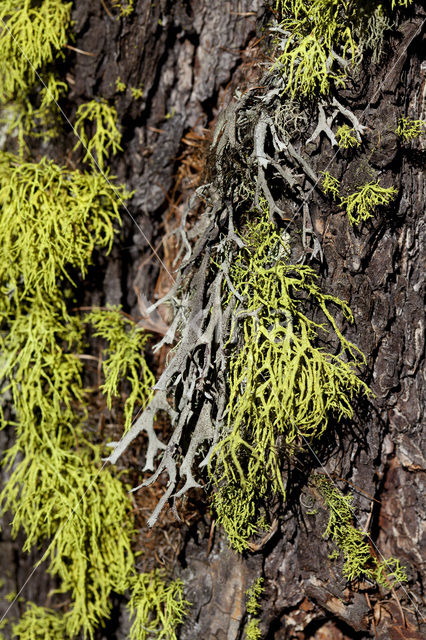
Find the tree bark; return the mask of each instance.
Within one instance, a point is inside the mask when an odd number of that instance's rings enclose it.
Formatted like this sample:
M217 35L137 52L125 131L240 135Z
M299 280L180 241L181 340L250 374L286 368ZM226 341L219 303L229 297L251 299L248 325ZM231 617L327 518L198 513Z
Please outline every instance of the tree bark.
M328 515L320 505L312 515L312 496L302 485L281 515L276 533L259 550L238 555L228 548L225 533L215 525L209 510L200 506L203 492L191 494L183 524L173 523L169 512L155 526L172 530L174 575L182 578L191 609L179 633L179 639L240 640L246 625L245 593L257 577L264 576L265 588L260 618L263 637L269 640L323 639L421 638L418 614L424 589L424 514L422 510L426 441L422 425L422 368L424 361L424 317L422 297L422 264L424 241L423 204L426 196L423 178L424 148L421 138L403 146L393 131L400 115L424 119L425 65L421 58L424 15L419 3L408 18L389 36L383 64L365 65L359 76L338 97L369 129L372 142L363 152L385 187L394 185L399 192L391 207L358 228L351 227L344 212L335 210L317 190L312 197L311 220L325 256L321 265L315 262L324 291L348 301L356 321L345 329L345 336L358 345L368 359L363 378L371 387L376 397L356 405L356 415L351 424L333 425L336 436L331 436L311 454L311 469L330 474L340 488L353 490L360 527L368 526L379 554L397 557L407 569L408 583L391 594L375 591L366 583L353 592L341 576L341 563L329 560L330 549L323 537ZM86 304L119 304L139 319L141 305L170 289L174 244L161 239L181 215L192 189L176 179L188 146L184 139L190 131L206 139L196 141L202 152L197 167L209 161L208 141L216 118L238 87L244 89L259 81L260 48L252 46L262 34L265 8L262 0L217 1L213 0L136 0L134 13L118 21L108 1L96 3L76 0L73 12L75 39L73 46L86 53L65 52L64 73L71 88L65 108L71 119L80 102L101 97L115 103L123 132L123 153L111 162L113 174L134 191L119 240L107 260L99 258L82 296ZM346 185L359 183L365 170L356 154L339 154L321 139L299 148L318 175L328 164ZM7 558L8 578L1 591L20 590L36 559L19 556L19 544L3 533L0 556ZM51 585L42 570L36 571L23 595L44 604ZM100 637L111 639L125 638L130 625L118 601L114 620ZM132 99L131 87L143 89L143 98ZM141 517L141 540L151 535ZM115 91L118 78L127 85L124 94ZM51 150L61 160L63 144ZM70 150L74 143L71 131L65 145Z

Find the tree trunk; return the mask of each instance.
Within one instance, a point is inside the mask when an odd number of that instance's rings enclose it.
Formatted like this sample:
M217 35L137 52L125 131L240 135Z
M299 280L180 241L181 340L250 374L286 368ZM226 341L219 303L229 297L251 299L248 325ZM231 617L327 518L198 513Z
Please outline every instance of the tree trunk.
M322 291L348 301L356 322L345 327L345 336L361 349L368 361L361 375L375 396L357 403L353 420L332 425L321 446L314 446L305 454L303 474L294 473L295 484L277 518L277 529L254 550L238 554L229 548L226 536L206 505L207 493L191 490L179 524L167 509L150 533L145 517L167 483L161 477L157 489L140 489L135 498L139 508L140 544L151 550L148 564L173 563L173 576L182 578L191 608L177 636L181 639L236 640L243 639L247 623L246 591L260 575L266 588L261 600L260 627L265 640L315 639L421 638L419 610L424 589L424 516L421 505L425 466L421 376L424 340L422 295L423 205L426 196L422 175L425 151L420 138L404 145L393 132L400 116L424 118L425 64L420 57L425 14L418 3L395 31L387 35L386 50L380 64L365 64L356 79L338 93L339 101L368 128L369 142L360 153L338 153L321 137L305 145L305 137L293 144L319 177L325 166L347 186L370 182L372 168L383 186L398 189L393 203L358 228L350 225L346 213L327 200L318 188L312 190L309 208L313 236L319 241L324 259L310 262L320 275ZM266 11L263 0L218 1L214 0L137 0L132 15L118 19L112 3L76 0L73 13L76 50L65 51L64 74L71 89L64 108L71 121L80 102L102 97L116 106L123 134L123 152L111 161L112 173L135 192L123 217L123 230L108 259L99 258L80 297L85 304L120 304L138 320L150 301L162 296L172 285L177 250L174 238L164 238L179 222L194 188L202 184L214 161L210 145L217 114L232 101L237 88L244 92L261 81L262 50ZM357 526L370 530L375 555L399 558L409 579L390 593L363 582L355 591L342 577L342 561L329 560L331 547L323 537L329 514L303 482L307 468L330 476L342 492L353 491ZM6 527L0 544L3 561L8 566L3 592L19 591L38 556L23 557L19 550L22 540L12 541ZM22 594L44 605L51 583L40 567ZM125 639L130 624L118 600L114 619L100 637ZM171 318L164 314L151 317L148 328L161 334ZM290 232L294 238L308 221L298 212ZM159 375L168 355L164 349L152 359ZM135 449L132 478L139 485L139 454ZM49 151L63 163L64 141ZM202 208L198 205L189 221L193 225ZM69 150L74 144L71 131L64 142ZM130 89L142 89L144 96L135 99ZM126 85L125 92L117 92L117 79Z

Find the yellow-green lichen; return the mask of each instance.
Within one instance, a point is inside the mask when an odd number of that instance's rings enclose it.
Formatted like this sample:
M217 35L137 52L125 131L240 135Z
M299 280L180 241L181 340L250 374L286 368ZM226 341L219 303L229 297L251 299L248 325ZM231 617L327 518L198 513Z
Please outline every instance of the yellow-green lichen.
M320 474L316 474L313 479L314 485L318 490L330 514L324 537L329 538L337 545L336 551L342 553L344 558L343 574L348 581L367 578L388 589L392 589L395 585L407 581L404 568L400 566L399 561L393 558L385 559L380 559L372 552L372 548L368 540L368 535L356 528L353 524L353 511L352 506L353 496L349 494L345 495L340 492L329 479ZM336 558L340 554L336 553L331 557Z
M134 9L134 0L125 0L125 3L121 0L111 0L112 6L120 12L118 17L122 17L129 16L133 13Z
M336 136L337 141L340 148L346 149L360 146L361 142L357 138L355 130L351 128L346 124L344 124L337 129Z
M84 148L85 154L82 161L91 163L96 168L97 164L102 171L105 167L105 162L109 155L113 155L122 149L120 145L121 139L121 134L117 127L117 113L115 108L111 106L103 99L92 100L79 106L76 113L75 127L79 140L73 149L77 149L81 144Z
M179 579L167 583L163 573L159 570L155 570L150 573L135 576L131 584L131 594L128 606L130 615L133 620L129 636L130 640L177 640L177 628L182 622L191 604L183 598L183 583Z
M357 376L357 368L365 363L363 353L343 336L329 307L334 305L350 323L352 315L347 304L335 297L323 293L317 283L317 276L309 266L288 264L288 247L273 225L265 218L250 224L245 237L246 247L242 249L231 269L232 285L244 301L234 314L242 336L242 344L229 361L229 394L227 427L211 458L209 469L217 487L214 503L219 520L224 526L237 551L247 547L249 538L258 528L258 521L262 514L262 501L277 493L286 496L283 481L283 455L289 457L304 449L305 444L321 437L332 414L337 419L352 416L351 400L354 395L370 393L368 388ZM329 353L317 344L319 333L334 332L340 346L337 354ZM314 306L322 313L324 321L316 323L304 313L304 305Z
M337 86L343 86L346 73L340 62L349 56L353 61L356 53L356 47L351 29L353 14L350 6L338 0L277 0L275 8L279 15L279 36L277 40L278 49L281 41L286 42L279 51L272 69L278 69L286 78L285 91L289 91L292 96L308 97L317 92L324 94L329 92L330 84L333 83Z
M396 196L398 190L394 187L390 187L386 188L381 186L379 181L373 181L359 187L355 192L341 199L340 204L345 207L349 219L352 224L358 224L373 217L373 213L378 206L387 206Z
M37 72L53 60L63 48L67 41L72 3L65 3L61 0L45 0L41 3L36 0L2 0L0 7L0 102L7 102L23 92L26 93L37 77Z
M340 181L329 173L328 171L323 172L323 176L321 185L324 193L326 194L330 194L334 201L339 197Z
M143 90L141 87L131 87L131 94L134 99L141 99L143 96L144 95Z
M49 608L38 606L31 602L29 602L18 623L13 625L12 630L13 638L17 640L35 640L66 639L67 635L63 615Z
M66 278L70 281L69 268L77 269L84 275L95 247L107 251L111 248L114 232L114 224L120 221L118 196L124 199L127 195L123 187L115 187L99 174L86 174L63 168L44 158L37 162L26 162L10 154L0 152L0 226L2 233L0 248L0 285L4 294L15 298L27 294L51 293L56 290L58 280Z
M123 93L126 89L126 84L119 78L121 77L117 77L116 82L115 88L117 93Z
M259 625L260 620L257 616L261 607L259 600L261 599L264 591L263 578L259 578L254 581L252 586L247 590L246 595L247 597L246 610L249 615L249 620L246 626L245 635L246 640L260 640L262 635Z
M273 27L275 50L272 70L277 70L282 74L285 83L284 92L289 94L292 98L310 98L319 94L328 94L331 87L343 87L350 70L359 64L365 51L369 50L373 61L377 62L380 56L385 31L393 26L388 6L383 3L360 3L349 0L276 0L273 6L277 24ZM407 6L412 0L392 0L391 10L398 6Z
M19 154L22 159L27 149L27 138L47 140L57 135L60 129L56 104L60 98L68 90L68 85L57 78L53 73L49 72L43 79L43 87L31 93L23 93L17 96L15 100L3 107L0 122L5 125L6 134L17 138Z
M124 405L124 431L130 429L134 407L136 403L143 405L152 397L152 389L155 383L155 379L148 366L143 351L148 337L142 329L137 327L134 322L127 318L116 308L108 309L95 309L85 317L85 322L90 323L94 330L93 336L102 338L108 342L108 346L104 351L105 358L102 363L105 381L101 388L106 397L109 409L111 408L112 398L119 396L120 388L124 380L130 383L131 391Z
M417 120L401 117L398 123L398 126L395 132L398 136L402 138L405 143L420 136L426 126L426 120Z
M98 175L86 175L62 168L44 159L36 164L3 152L0 156L0 187L1 269L0 346L2 354L0 373L0 391L12 399L13 411L8 421L2 415L1 428L15 428L14 445L4 454L2 462L11 474L0 495L0 510L12 512L12 536L21 530L25 533L24 552L43 543L48 547L41 561L47 561L47 570L61 579L57 593L69 593L71 603L60 616L30 605L14 631L21 640L57 633L56 637L73 638L80 634L92 639L99 623L110 614L112 592L125 594L134 573L134 558L131 546L134 528L131 499L113 469L100 470L101 447L85 427L90 411L87 394L83 385L83 361L79 356L85 352L85 327L90 322L98 335L109 342L104 366L107 400L118 391L120 373L129 380L131 389L126 421L130 421L134 403L143 400L152 376L141 353L146 337L116 310L96 310L82 319L68 310L63 294L63 278L71 282L70 269L78 269L83 276L95 248L109 249L113 240L114 222L120 219L114 188ZM120 196L125 197L125 191L119 187ZM118 363L118 356L128 361Z

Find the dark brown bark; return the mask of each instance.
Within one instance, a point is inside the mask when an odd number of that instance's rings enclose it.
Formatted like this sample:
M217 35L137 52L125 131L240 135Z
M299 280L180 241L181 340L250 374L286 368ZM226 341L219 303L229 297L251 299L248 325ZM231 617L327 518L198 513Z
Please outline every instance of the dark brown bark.
M422 550L425 522L421 504L425 467L425 437L421 430L422 404L421 370L424 362L424 318L421 281L424 238L423 204L426 196L422 173L425 149L418 140L402 146L392 129L400 114L418 118L425 89L425 63L421 59L423 12L419 9L390 39L383 63L372 69L368 64L358 80L339 96L372 132L365 156L380 175L382 186L396 186L399 194L391 207L358 229L351 228L344 212L336 212L320 194L314 194L313 223L324 250L325 261L320 270L324 289L349 302L356 321L345 333L368 357L364 377L375 393L375 399L357 406L356 418L351 425L335 426L339 436L330 438L311 460L312 468L334 474L355 489L355 505L362 526L368 520L376 545L384 557L395 556L407 567L409 582L393 596L364 588L351 592L341 575L341 564L328 560L329 548L322 536L328 518L324 508L309 516L305 505L313 497L302 487L282 515L277 533L257 552L239 556L227 548L224 532L213 529L209 513L180 526L180 549L173 573L183 578L192 607L179 635L181 639L237 640L245 636L245 591L259 575L264 575L266 591L262 603L261 626L265 639L282 640L310 638L361 639L374 637L371 616L375 614L376 638L421 638L416 617L423 593L424 557ZM124 153L112 164L114 173L135 191L129 209L138 226L126 216L122 236L108 260L100 263L84 298L91 303L119 303L138 315L135 287L151 300L160 272L160 265L147 243L156 246L162 237L164 219L169 213L167 196L172 189L183 149L182 138L193 128L208 127L232 92L226 88L246 85L251 68L247 63L247 47L260 34L263 0L224 2L214 0L160 1L137 0L134 14L120 21L110 17L101 4L77 0L74 9L76 47L96 55L70 54L65 64L72 89L67 106L70 115L82 101L97 97L115 100L124 134ZM318 142L303 150L318 173L329 163L347 186L358 182L363 169L357 155L334 158L328 146ZM19 545L4 534L0 544L10 570L3 591L19 590L35 559L19 557ZM48 587L42 570L36 572L24 594L44 604ZM106 631L105 638L124 638L129 624L118 606L116 627ZM134 101L129 93L115 94L115 83L118 76L129 87L143 87L144 98ZM407 618L405 627L397 600Z

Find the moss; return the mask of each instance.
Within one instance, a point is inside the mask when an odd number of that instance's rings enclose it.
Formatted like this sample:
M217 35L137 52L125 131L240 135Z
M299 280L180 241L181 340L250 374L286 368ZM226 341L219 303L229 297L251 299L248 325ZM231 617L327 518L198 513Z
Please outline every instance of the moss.
M132 591L128 606L133 623L129 635L130 640L162 640L177 640L176 629L182 622L191 604L183 598L183 582L177 580L167 583L163 573L157 569L149 574L142 574L135 577L132 582Z
M367 578L388 589L392 589L395 585L407 581L404 568L400 566L399 561L393 558L379 560L372 552L367 534L353 526L353 513L352 504L353 498L352 494L344 495L324 476L316 473L313 480L315 485L322 497L330 513L327 527L324 536L331 539L337 546L337 553L333 554L332 558L338 557L338 552L342 552L344 559L343 574L348 581L357 580L363 578Z
M426 121L422 120L415 120L403 117L401 117L398 123L398 126L395 132L398 136L402 138L405 143L411 140L416 138L421 135L426 125Z
M386 206L396 197L397 189L393 187L386 188L380 186L379 180L375 182L371 182L361 186L353 193L344 198L341 198L341 205L345 207L351 224L358 224L371 218L375 210L379 206Z
M339 147L346 149L360 146L361 142L357 139L355 130L344 124L337 129L336 133L336 137Z
M117 153L120 149L121 135L117 127L117 113L114 107L110 106L104 99L92 100L79 106L76 113L75 128L80 139L74 148L75 150L82 144L85 150L83 161L87 161L94 166L98 165L102 171L105 167L105 162L109 155Z
M292 456L303 450L306 441L311 442L321 437L332 414L336 419L352 416L351 400L354 395L371 393L368 388L357 376L356 369L364 363L364 357L357 347L343 336L329 308L334 305L349 322L353 317L346 303L322 292L317 283L317 276L309 266L288 264L288 247L273 225L265 219L250 224L245 238L246 246L236 258L231 273L233 286L244 302L240 321L238 307L235 315L243 337L241 346L231 358L229 368L229 395L227 428L213 453L208 469L218 488L214 503L220 521L225 527L231 542L238 551L248 546L247 540L258 529L259 510L262 500L273 494L285 495L282 463L283 455ZM319 332L326 333L331 331L336 335L341 347L336 356L317 346ZM309 319L302 310L305 303L318 307L326 320L320 325Z
M60 0L44 0L41 4L36 0L2 0L0 7L0 19L5 25L0 32L0 102L6 102L27 91L29 87L36 81L38 71L54 60L67 42L72 3L65 3Z

